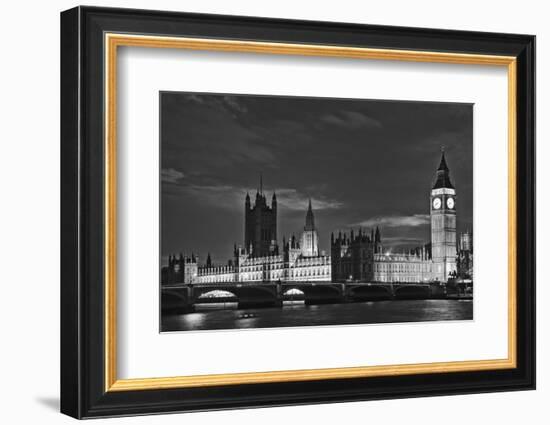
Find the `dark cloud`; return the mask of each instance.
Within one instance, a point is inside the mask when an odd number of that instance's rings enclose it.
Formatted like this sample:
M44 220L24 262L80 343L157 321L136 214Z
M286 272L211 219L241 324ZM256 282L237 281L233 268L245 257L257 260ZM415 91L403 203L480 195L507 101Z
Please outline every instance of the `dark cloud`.
M178 183L183 177L184 179L184 174L181 172L172 168L168 168L170 169L162 169L161 172L161 178L162 182L169 183Z
M343 208L344 206L343 202L335 199L321 198L311 195L305 193L293 188L284 188L276 190L278 204L287 209L291 210L306 211L310 199L312 203L312 208L316 210L339 209ZM317 196L323 196L321 194Z
M410 227L423 226L430 223L430 214L414 214L407 216L394 216L378 217L370 218L361 222L357 223L358 226L365 227Z
M444 144L452 179L458 191L458 227L462 229L472 228L472 134L473 112L471 104L338 99L270 96L162 92L161 97L161 199L162 207L161 228L162 254L192 250L202 255L210 252L220 262L230 257L233 243L243 243L244 201L247 191L254 198L262 174L264 191L269 201L276 190L279 207L279 238L292 233L299 234L303 226L308 199L312 199L322 249L329 251L330 231L380 225L385 245L393 249L417 245L429 239L429 191L440 156L440 148Z

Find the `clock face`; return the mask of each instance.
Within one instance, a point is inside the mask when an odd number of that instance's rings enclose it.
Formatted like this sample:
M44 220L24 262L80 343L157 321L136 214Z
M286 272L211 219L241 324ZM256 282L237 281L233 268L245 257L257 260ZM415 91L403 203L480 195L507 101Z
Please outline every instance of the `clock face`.
M454 198L450 197L447 200L447 206L449 209L453 209L455 205L455 203Z
M441 199L439 198L435 198L433 201L433 208L436 209L440 209L441 205Z

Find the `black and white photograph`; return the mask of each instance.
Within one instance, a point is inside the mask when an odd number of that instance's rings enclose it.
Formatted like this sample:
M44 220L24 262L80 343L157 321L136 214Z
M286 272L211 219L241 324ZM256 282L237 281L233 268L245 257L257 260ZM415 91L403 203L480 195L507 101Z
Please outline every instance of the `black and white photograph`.
M161 332L177 331L464 320L473 320L473 104L459 103L172 92L160 92L161 215L160 256Z

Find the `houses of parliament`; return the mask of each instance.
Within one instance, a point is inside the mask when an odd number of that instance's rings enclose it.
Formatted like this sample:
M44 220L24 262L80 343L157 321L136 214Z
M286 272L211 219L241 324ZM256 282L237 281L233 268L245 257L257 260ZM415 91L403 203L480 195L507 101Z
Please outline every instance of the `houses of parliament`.
M456 189L452 183L444 152L442 152L440 161L429 196L431 240L419 247L400 253L390 253L384 249L382 231L378 227L369 231L362 230L331 234L329 255L319 249L319 239L311 199L307 207L304 226L298 238L293 235L278 242L277 225L277 215L278 207L276 193L272 194L271 205L267 200L260 182L253 204L247 192L244 203L244 236L242 245L234 244L232 257L225 265L213 265L209 254L202 264L197 255L169 255L168 265L162 268L161 279L163 284L183 283L188 284L253 282L257 283L278 281L297 282L446 282L449 278L462 277L471 279L473 272L473 245L472 236L469 232L461 234L458 241L456 233Z

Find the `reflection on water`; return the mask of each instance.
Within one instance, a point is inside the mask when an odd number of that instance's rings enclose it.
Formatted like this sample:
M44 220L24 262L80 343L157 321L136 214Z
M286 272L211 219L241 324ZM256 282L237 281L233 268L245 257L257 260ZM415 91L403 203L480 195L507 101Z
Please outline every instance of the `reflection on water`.
M199 312L200 311L222 310L226 309L231 310L236 310L238 307L238 302L225 302L221 303L199 303L195 304L195 311Z
M302 302L298 301L287 303L281 308L239 309L235 305L233 309L219 310L220 306L215 309L209 305L203 305L193 313L168 315L162 317L162 331L212 330L217 329L263 328L276 327L383 323L429 321L460 320L469 320L473 318L473 301L453 300L444 300L407 300L317 305L306 305ZM228 305L237 303L225 303L225 308L232 308Z

